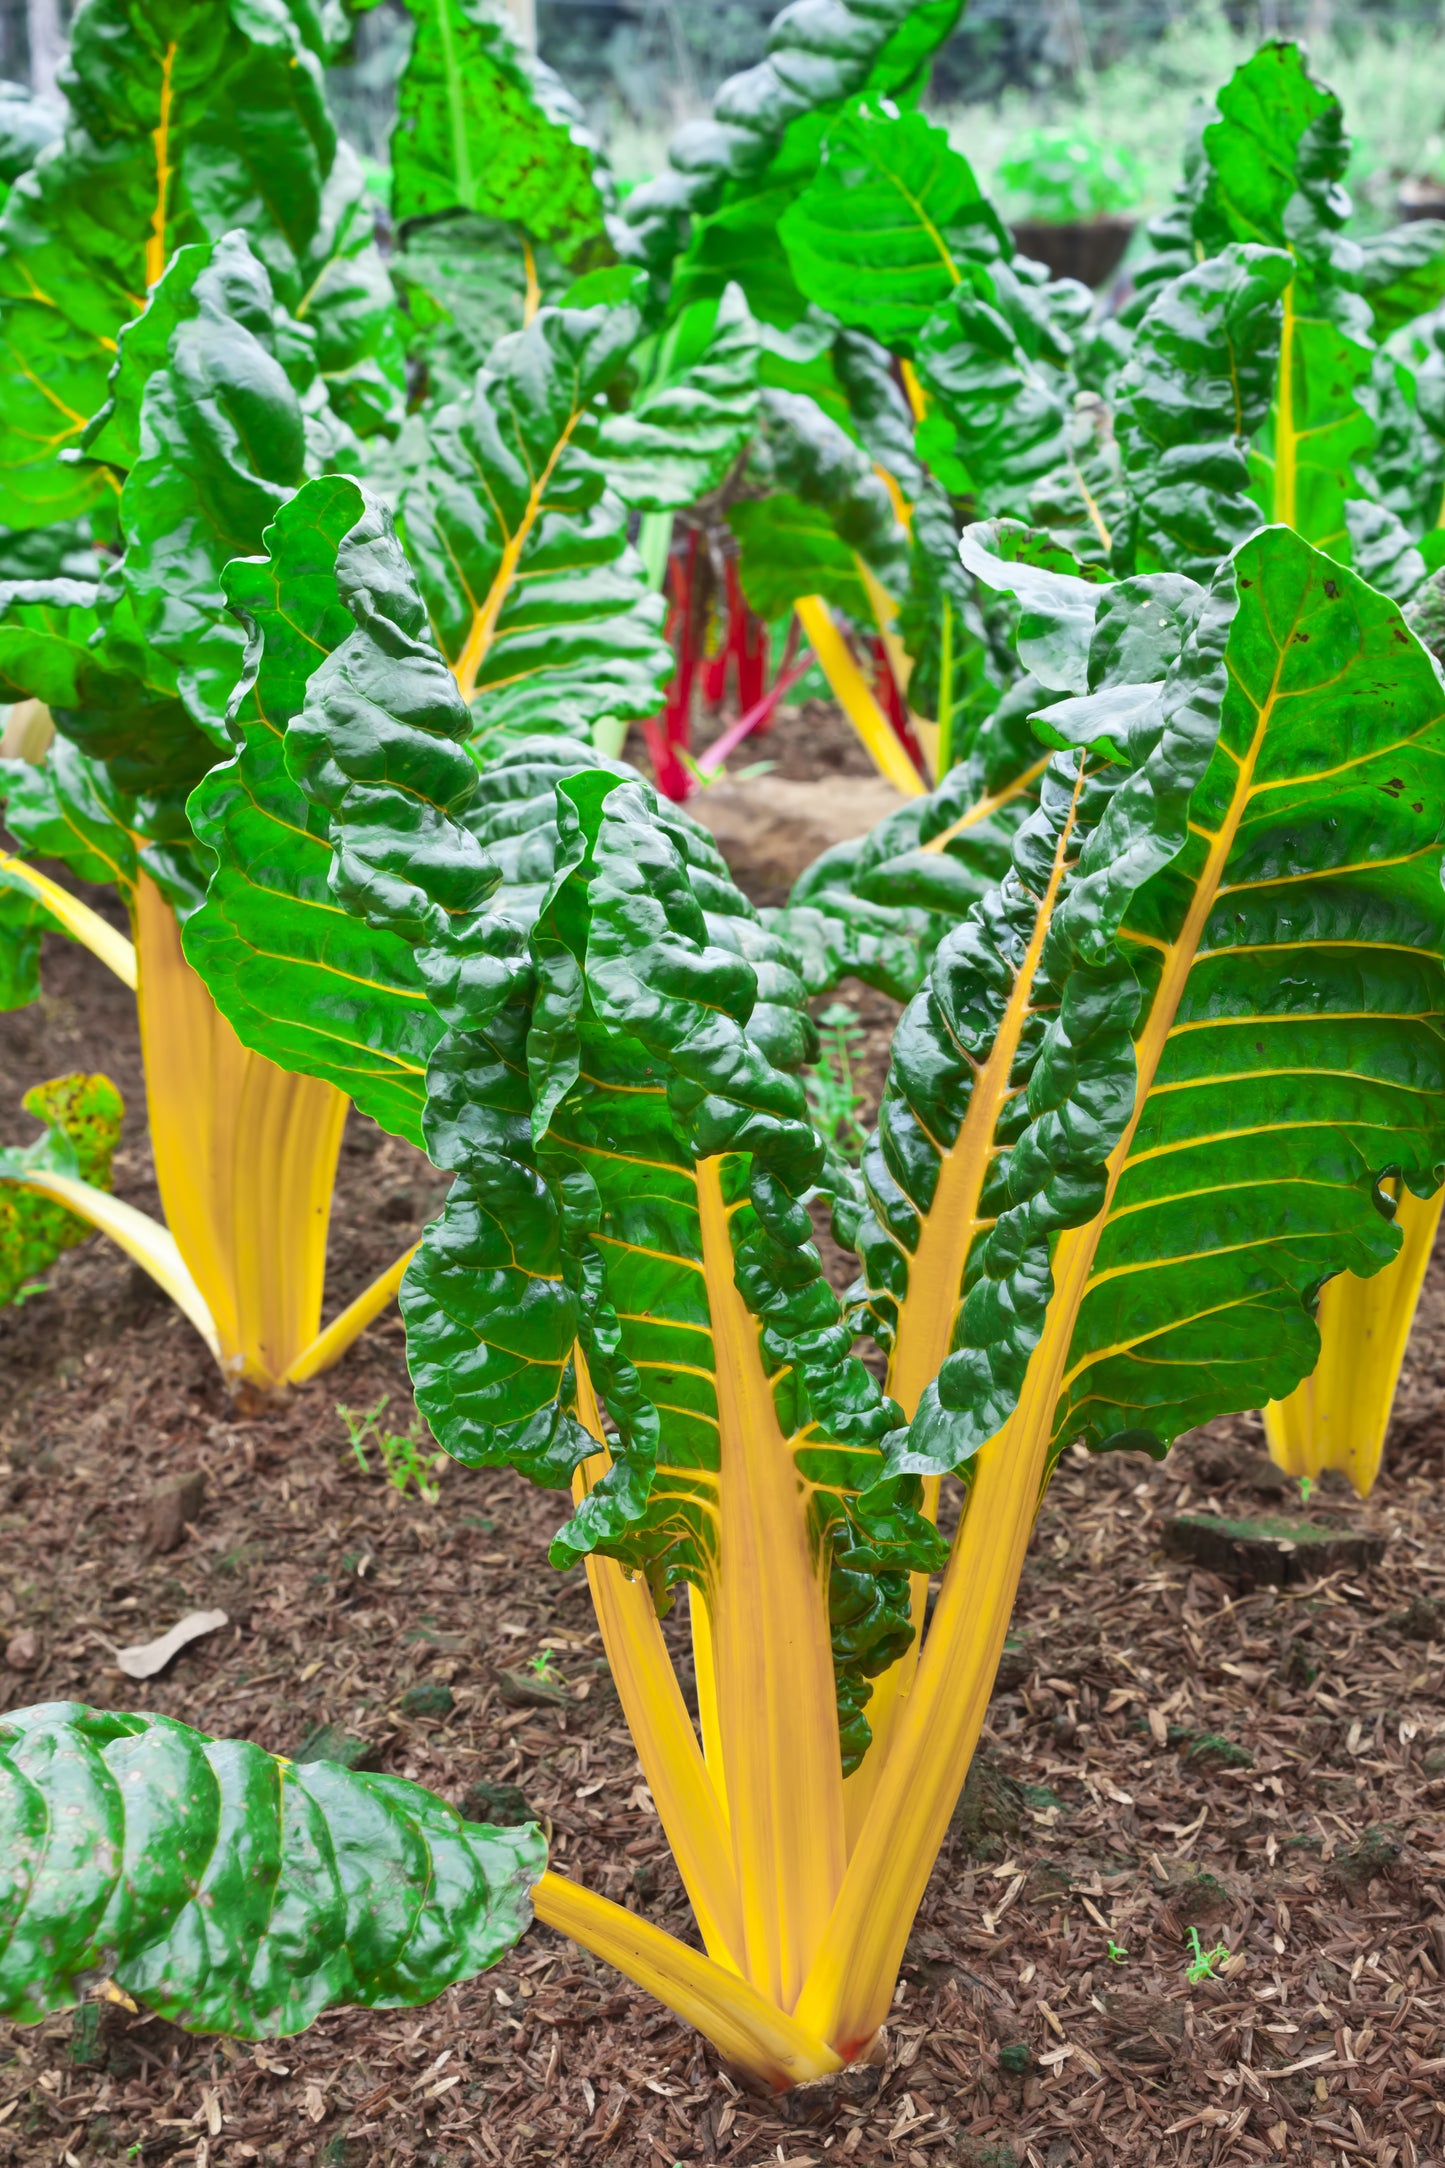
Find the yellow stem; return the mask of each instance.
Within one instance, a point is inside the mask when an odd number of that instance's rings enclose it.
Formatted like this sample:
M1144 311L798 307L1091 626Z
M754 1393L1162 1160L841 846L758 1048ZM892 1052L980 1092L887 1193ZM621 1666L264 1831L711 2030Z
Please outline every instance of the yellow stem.
M900 363L900 371L915 425L926 419L928 408L927 394L910 359L903 358Z
M634 1914L552 1872L546 1872L532 1893L537 1917L611 1964L705 2035L727 2059L751 2071L777 2090L826 2075L840 2068L840 2057L741 1979Z
M1273 518L1292 527L1297 527L1298 495L1298 440L1294 422L1294 346L1295 340L1294 283L1292 279L1284 290L1279 367L1276 393L1273 456Z
M133 991L137 988L137 960L135 944L92 909L38 869L17 858L0 851L0 871L16 878L45 906L66 932L100 959Z
M705 1763L717 1794L724 1824L728 1813L727 1794L718 1709L716 1669L707 1604L696 1587L689 1587L689 1614L699 1708L699 1720Z
M952 1348L967 1258L982 1226L981 1201L1022 1037L1029 1018L1036 976L1073 837L1083 765L1080 760L1072 807L1060 830L1049 878L1038 902L1033 927L987 1059L975 1072L963 1121L951 1145L942 1152L932 1198L909 1263L907 1292L900 1304L887 1388L911 1422L926 1388L937 1375ZM919 1662L927 1576L913 1576L914 1642L876 1687L868 1711L875 1742L849 1785L849 1834L854 1846L878 1789ZM932 1478L926 1488L925 1509L936 1518L939 1482Z
M589 1584L610 1669L646 1781L709 1952L718 1963L736 1974L742 1971L743 1933L725 1816L682 1698L646 1581L628 1578L617 1561L594 1555L585 1560ZM579 1417L599 1442L603 1436L595 1394L578 1348ZM579 1502L606 1471L611 1459L604 1447L575 1471L572 1495Z
M475 693L477 678L490 649L506 599L516 578L523 550L540 513L552 476L585 409L573 412L539 475L534 480L516 530L507 539L488 593L474 610L467 636L452 671L462 697L469 701Z
M523 237L523 247L526 282L524 301L524 328L532 322L541 303L541 290L537 274L534 251L530 239Z
M924 795L925 784L868 685L824 599L817 595L801 598L794 605L802 627L832 691L883 777L904 795Z
M718 1716L748 1979L781 2010L793 2008L843 1877L845 1846L841 1769L824 1567L810 1543L804 1494L790 1445L781 1428L759 1348L760 1327L738 1292L718 1159L703 1159L696 1168L702 1251L712 1329L719 1432L719 1562L708 1600L717 1685Z
M76 1177L38 1171L14 1185L48 1195L114 1241L155 1280L196 1329L218 1362L222 1356L215 1323L170 1231L142 1211ZM14 1179L0 1175L0 1181Z
M325 1252L332 1186L349 1101L330 1084L289 1074L243 1047L183 955L175 915L144 871L137 886L138 1005L157 1181L168 1225L215 1323L223 1368L231 1380L271 1390L317 1338L324 1285Z
M1235 761L1232 787L1176 938L1167 947L1146 1022L1136 1044L1136 1087L1133 1111L1107 1163L1106 1200L1093 1220L1060 1236L1052 1262L1053 1296L1013 1417L975 1456L970 1496L911 1693L896 1725L893 1746L852 1858L833 1918L795 2014L849 2059L884 2021L908 1933L981 1727L1044 1478L1074 1329L1104 1227L1248 802L1279 685L1279 665L1274 683L1260 707L1249 749Z
M163 56L159 98L158 124L152 135L156 168L156 195L145 252L146 286L153 287L163 274L168 257L167 228L169 193L173 170L170 160L170 135L173 92L173 70L177 46L172 40Z
M1055 1263L1056 1296L1013 1418L975 1457L970 1494L911 1690L898 1715L891 1749L853 1853L835 1912L795 2013L803 2027L828 2039L848 2061L861 2053L886 2018L906 1942L982 1727L1046 1473L1054 1410L1081 1287L1098 1233L1092 1222L1084 1245L1071 1233L1061 1237Z
M1263 1413L1271 1458L1289 1475L1314 1478L1328 1468L1346 1474L1360 1497L1367 1496L1377 1475L1401 1368L1445 1199L1445 1190L1422 1202L1406 1189L1398 1198L1397 1219L1404 1240L1395 1261L1368 1279L1345 1273L1327 1282L1317 1309L1322 1351L1315 1371L1283 1401L1269 1403Z

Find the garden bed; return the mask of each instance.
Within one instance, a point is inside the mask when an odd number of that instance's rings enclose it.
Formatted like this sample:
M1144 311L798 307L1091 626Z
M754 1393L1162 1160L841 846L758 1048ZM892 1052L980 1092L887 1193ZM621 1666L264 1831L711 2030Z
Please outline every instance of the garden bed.
M589 1956L539 1928L494 1972L417 2012L331 2013L302 2038L258 2048L198 2039L102 2002L31 2031L0 2027L0 2163L344 2164L601 2162L974 2163L1376 2162L1430 2168L1445 2155L1445 1788L1445 1499L1442 1488L1445 1268L1436 1263L1380 1480L1367 1507L1327 1484L1327 1515L1390 1538L1380 1566L1279 1588L1248 1588L1163 1553L1165 1520L1201 1510L1252 1518L1298 1509L1249 1416L1214 1424L1156 1466L1137 1456L1065 1459L1037 1529L982 1752L911 1939L883 2065L781 2109L742 2092L697 2037ZM565 1504L504 1474L445 1468L436 1507L400 1497L352 1456L337 1404L411 1423L400 1323L391 1311L332 1374L257 1414L238 1416L192 1329L111 1246L92 1239L50 1270L48 1292L0 1315L0 1640L24 1667L2 1673L7 1706L49 1699L149 1708L292 1755L323 1724L363 1744L367 1760L480 1811L476 1786L513 1785L551 1826L557 1867L683 1933L686 1907L608 1682L581 1572L552 1574L544 1553ZM5 1019L0 1068L7 1129L24 1086L68 1067L105 1067L128 1098L117 1192L154 1210L132 1001L90 956L53 940L42 1004ZM445 1186L424 1159L352 1115L332 1219L329 1301L346 1300L418 1234ZM114 1653L203 1608L229 1618L143 1689L122 1677ZM166 1478L199 1469L205 1497L176 1550L146 1553L146 1500ZM893 1008L853 988L877 1054ZM756 750L787 776L789 724ZM1212 1976L1189 1979L1194 1937L1216 1955Z

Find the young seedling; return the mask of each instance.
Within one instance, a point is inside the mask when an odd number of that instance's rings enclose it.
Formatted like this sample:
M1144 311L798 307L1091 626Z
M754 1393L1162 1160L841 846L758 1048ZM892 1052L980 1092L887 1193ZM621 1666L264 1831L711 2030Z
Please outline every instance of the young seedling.
M1127 1961L1129 1953L1125 1947L1119 1945L1110 1938L1107 1947L1107 1954L1112 1963L1121 1965Z
M1197 1927L1190 1927L1189 1932L1191 1959L1185 1976L1192 1985L1215 1977L1215 1966L1227 1959L1230 1953L1227 1944L1220 1942L1207 1951L1202 1948Z
M856 1079L856 1066L862 1052L865 1031L855 1011L846 1003L834 1001L817 1018L821 1046L817 1061L806 1081L809 1106L815 1127L844 1156L856 1163L867 1140L860 1116L864 1098Z
M384 1479L404 1497L412 1484L421 1500L435 1506L441 1494L437 1477L447 1457L441 1453L426 1454L422 1449L423 1435L419 1420L405 1433L382 1430L381 1419L389 1403L390 1395L382 1395L372 1409L361 1414L338 1403L336 1411L347 1431L348 1441L363 1473L372 1473L367 1454L368 1443L380 1454Z

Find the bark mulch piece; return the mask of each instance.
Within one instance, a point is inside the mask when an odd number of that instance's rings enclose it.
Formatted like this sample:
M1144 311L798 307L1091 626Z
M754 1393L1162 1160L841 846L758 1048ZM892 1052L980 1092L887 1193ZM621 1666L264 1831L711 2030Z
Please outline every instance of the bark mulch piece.
M981 1744L984 1801L947 1842L909 1944L882 2069L857 2071L820 2101L757 2102L693 2034L602 1965L540 1928L495 1971L419 2011L333 2013L300 2038L255 2047L197 2038L99 2001L34 2029L0 2027L0 2168L71 2168L132 2160L200 2168L429 2168L702 2162L1059 2168L1287 2163L1307 2168L1439 2168L1445 2157L1445 1502L1442 1491L1445 1270L1434 1268L1377 1491L1366 1507L1327 1482L1317 1498L1329 1515L1391 1540L1377 1568L1251 1591L1162 1551L1171 1514L1259 1512L1260 1430L1249 1416L1214 1424L1156 1466L1141 1457L1063 1459L1027 1564L1005 1676ZM404 1432L413 1417L394 1312L330 1376L255 1415L239 1416L196 1337L111 1247L92 1239L55 1265L48 1294L0 1315L0 1649L21 1640L30 1669L0 1672L5 1706L60 1698L153 1709L287 1753L325 1725L373 1764L507 1816L527 1807L550 1822L557 1866L681 1933L687 1911L605 1670L581 1572L551 1572L545 1547L566 1506L503 1473L445 1468L434 1509L359 1469L336 1407L366 1410L388 1395L387 1425ZM132 1100L117 1188L153 1209L132 1013L90 958L53 942L45 1007L5 1019L0 1107L38 1077L79 1065L110 1068ZM445 1187L417 1155L351 1117L333 1221L331 1303L339 1304L412 1239ZM232 1622L139 1688L117 1673L113 1649L150 1638L192 1609L224 1609ZM144 1549L142 1503L166 1478L197 1468L207 1477L204 1511L170 1554ZM508 1703L501 1675L532 1676L543 1656L567 1698L544 1708ZM689 1681L682 1616L665 1628Z

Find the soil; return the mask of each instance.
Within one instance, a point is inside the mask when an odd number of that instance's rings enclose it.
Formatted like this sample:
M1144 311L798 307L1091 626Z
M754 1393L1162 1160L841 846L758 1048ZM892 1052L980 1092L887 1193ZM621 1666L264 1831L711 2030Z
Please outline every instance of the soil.
M980 1754L910 1941L882 2066L808 2101L757 2102L685 2026L544 1927L492 1972L417 2012L335 2012L299 2038L258 2047L206 2040L100 2002L32 2029L0 2027L0 2168L124 2161L317 2168L705 2162L1055 2168L1255 2162L1436 2168L1445 2160L1445 1492L1445 1259L1429 1280L1379 1484L1367 1506L1329 1488L1329 1513L1391 1539L1378 1567L1253 1591L1162 1553L1166 1517L1200 1508L1245 1517L1297 1509L1248 1416L1212 1424L1167 1459L1066 1457L1042 1511ZM556 1865L676 1931L686 1908L604 1669L581 1574L556 1575L544 1555L565 1503L504 1473L445 1468L434 1508L358 1466L337 1407L385 1410L398 1433L412 1422L399 1320L390 1312L331 1375L243 1419L192 1331L112 1247L91 1238L48 1272L48 1292L0 1315L0 1645L36 1637L30 1667L0 1672L6 1706L57 1699L154 1709L288 1753L324 1723L365 1741L372 1762L463 1804L476 1785L513 1785L551 1826ZM15 1105L25 1085L69 1067L105 1067L128 1098L118 1192L155 1209L132 1005L97 962L57 939L45 955L46 999L0 1025L0 1135L24 1134ZM333 1210L329 1304L342 1302L413 1239L443 1189L424 1160L352 1115ZM230 1620L140 1689L120 1675L114 1652L205 1608ZM202 1471L205 1497L172 1551L147 1548L148 1500L164 1481ZM563 1708L510 1707L498 1679L548 1647L569 1690ZM868 1012L863 1000L874 1092L892 1005ZM1213 1970L1191 1978L1194 1935Z

